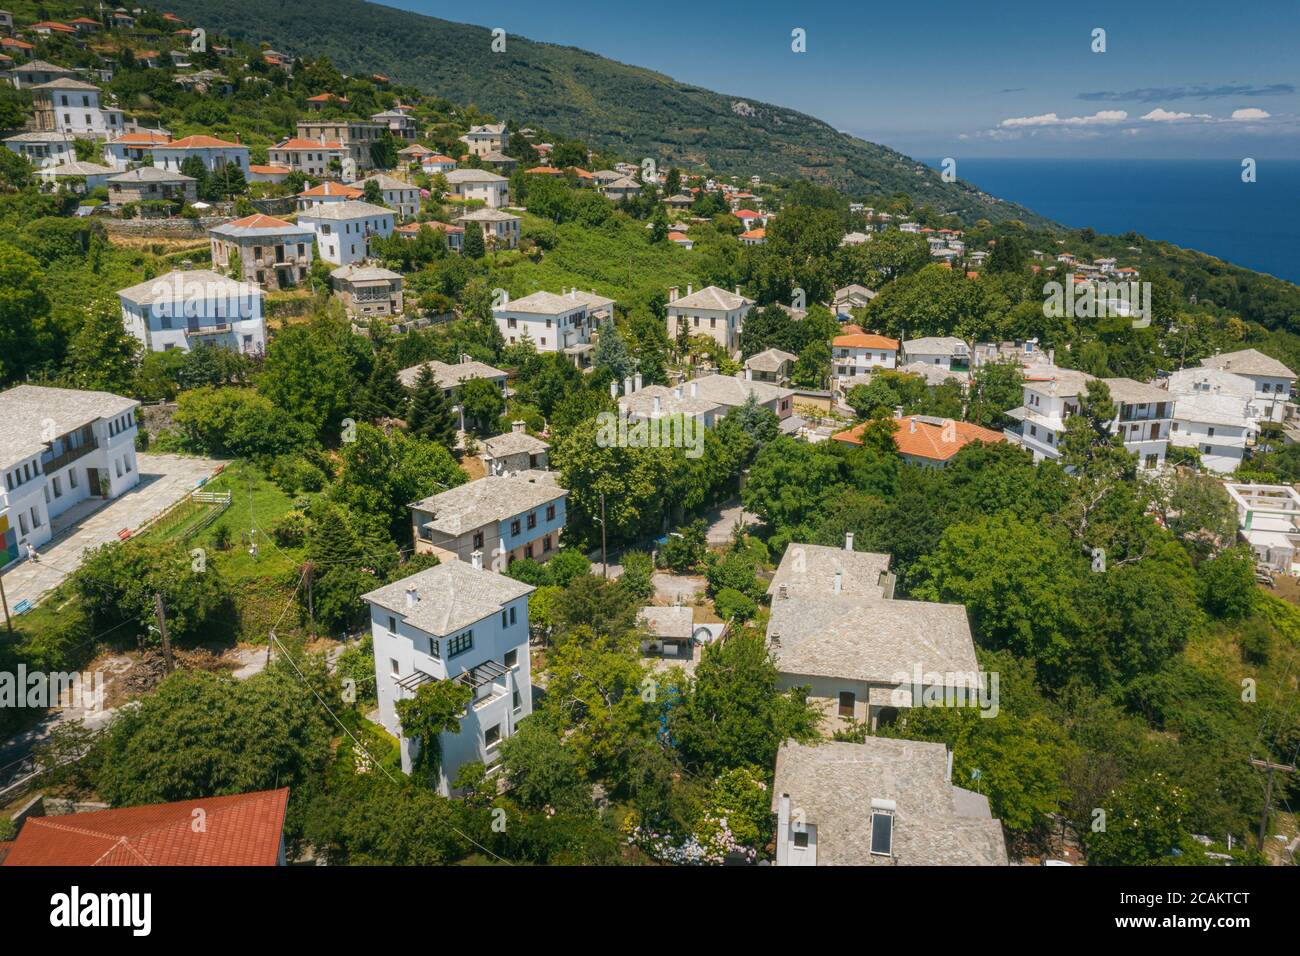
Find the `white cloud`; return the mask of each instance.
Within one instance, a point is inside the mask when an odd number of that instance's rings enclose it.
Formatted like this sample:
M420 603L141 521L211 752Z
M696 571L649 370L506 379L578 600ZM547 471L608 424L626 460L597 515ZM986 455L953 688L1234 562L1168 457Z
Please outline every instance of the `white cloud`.
M1193 114L1186 112L1176 112L1157 107L1139 118L1144 121L1159 122L1174 122L1192 119L1206 120L1211 118L1209 114Z
M1086 126L1119 123L1128 120L1128 113L1122 110L1098 111L1090 116L1059 117L1055 112L1034 116L1005 119L998 125L1003 128L1042 127L1059 126Z
M1269 118L1271 114L1261 109L1252 108L1235 109L1231 115L1231 119L1235 121L1244 121L1261 120Z

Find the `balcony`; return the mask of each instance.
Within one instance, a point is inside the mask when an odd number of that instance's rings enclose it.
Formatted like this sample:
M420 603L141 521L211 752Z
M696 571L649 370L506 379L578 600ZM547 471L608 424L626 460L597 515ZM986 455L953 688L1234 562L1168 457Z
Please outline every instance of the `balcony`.
M42 469L45 475L51 475L71 463L97 449L99 445L93 431L88 428L83 430L83 443L77 448L67 448L60 454L46 461L42 460Z
M500 663L494 660L488 660L458 675L455 679L458 683L471 688L473 693L472 706L476 709L490 702L505 693L507 669Z

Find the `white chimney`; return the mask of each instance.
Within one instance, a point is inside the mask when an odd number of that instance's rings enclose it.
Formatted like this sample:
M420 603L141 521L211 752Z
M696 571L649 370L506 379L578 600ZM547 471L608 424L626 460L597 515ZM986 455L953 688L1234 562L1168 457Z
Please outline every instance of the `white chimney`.
M692 284L688 283L687 292L687 296L691 296L693 288Z
M778 594L779 598L783 600L788 598L788 588L786 584L781 584L778 588Z
M482 570L483 565L483 554L481 550L476 550L471 553L471 563L474 568Z
M413 587L408 587L405 591L405 601L407 609L415 607L419 600L418 591Z
M653 398L653 413L657 418L661 411L661 399L659 395L655 395Z
M668 301L673 302L678 298L679 290L677 286L669 287L668 294Z
M752 381L753 374L753 370L746 366L745 373L745 381Z
M916 420L914 416L909 422L910 428L910 432L915 434L916 430Z
M630 395L633 391L633 378L629 376L624 379L624 395Z
M734 291L735 295L740 296L741 294L740 287L738 284L734 287Z
M845 533L844 550L852 552L854 549L854 533L850 531Z
M842 589L843 571L837 567L834 579L833 588L834 593L840 593Z
M634 390L639 392L642 388L642 374L638 371L634 376Z
M678 385L674 391L677 399L683 399L684 389L682 385Z
M901 406L895 406L893 414L894 419L899 420L903 417L904 408L900 405Z
M698 381L691 381L691 397L698 397Z
M611 380L609 386L611 398L618 399L618 384L617 380Z
M511 424L513 433L520 433L524 432L526 423L521 420L514 420Z

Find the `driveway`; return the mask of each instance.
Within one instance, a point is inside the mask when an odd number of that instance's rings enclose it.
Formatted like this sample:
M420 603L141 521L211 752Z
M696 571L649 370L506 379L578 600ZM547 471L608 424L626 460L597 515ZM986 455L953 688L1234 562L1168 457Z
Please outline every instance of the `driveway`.
M750 528L761 523L756 515L743 510L737 499L733 499L722 507L711 511L704 518L708 522L707 537L707 544L712 547L724 546L730 543L738 520L743 521L745 527Z
M4 585L10 609L24 598L35 604L79 567L84 552L107 542L118 540L118 532L125 527L137 531L195 488L202 479L211 476L224 462L213 459L140 453L137 458L140 481L135 488L108 502L88 499L54 521L56 537L38 548L38 561L25 559L4 573Z
M707 587L707 580L702 577L677 575L668 572L660 571L653 574L652 581L655 588L655 596L664 605L692 605L698 595L702 595Z

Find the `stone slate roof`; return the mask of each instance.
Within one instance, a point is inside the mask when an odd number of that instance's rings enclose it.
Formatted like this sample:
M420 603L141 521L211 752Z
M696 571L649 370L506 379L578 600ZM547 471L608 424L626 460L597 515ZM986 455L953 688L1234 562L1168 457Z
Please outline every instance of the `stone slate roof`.
M792 354L776 348L769 348L750 357L745 363L746 367L756 371L776 373L783 363L796 362L798 357Z
M713 374L692 380L687 385L692 394L721 406L736 407L744 405L749 395L754 394L758 403L763 404L783 398L791 398L794 394L793 390L765 382L747 380L743 378Z
M361 201L345 200L340 202L317 204L299 214L300 219L352 220L374 217L395 216L393 209Z
M719 311L731 311L739 309L743 306L753 304L753 300L746 297L715 286L709 286L667 303L669 309L695 309Z
M1296 374L1281 362L1254 349L1247 349L1239 351L1221 354L1202 359L1202 366L1221 369L1238 374L1296 379Z
M177 306L192 301L205 300L211 296L219 296L229 300L264 296L263 291L255 285L237 281L208 269L176 270L118 291L118 297L138 305L153 305L162 300Z
M651 419L681 415L693 418L719 411L721 407L715 402L688 394L682 385L680 395L677 389L658 385L651 385L618 399L618 404L629 416L641 419ZM659 399L657 411L655 399Z
M497 311L506 312L517 312L544 315L561 315L587 305L585 298L556 294L543 289L516 300L509 300Z
M1103 380L1108 387L1113 401L1125 404L1149 404L1167 402L1171 400L1169 393L1165 390L1156 386L1126 378L1108 378Z
M864 743L824 742L812 747L788 741L777 754L772 806L777 811L783 794L789 794L792 811L800 811L805 822L817 828L817 865L1008 865L1002 827L988 814L987 801L950 783L945 744L868 736ZM888 857L870 853L872 800L894 801L892 854Z
M482 362L472 361L450 364L434 360L424 364L430 367L439 386L445 389L453 388L465 381L476 378L492 379L505 377L508 373ZM401 370L398 374L400 382L407 387L414 387L419 377L422 366L418 365Z
M19 385L0 393L0 468L6 468L45 450L48 443L42 437L48 424L56 438L103 418L111 418L138 407L139 401L105 392L26 385Z
M833 594L834 577L837 571L841 572L841 593L853 595L881 598L885 596L881 584L881 576L888 572L891 558L889 554L871 552L849 551L842 548L809 544L791 543L787 548L766 593L771 597L778 595L783 584L790 596Z
M679 606L670 607L646 606L641 609L637 623L652 637L681 640L688 639L694 634L693 610L689 607Z
M434 515L423 525L449 535L456 536L523 513L561 499L567 495L567 491L554 482L553 476L548 480L537 480L524 476L495 476L489 475L429 497L412 505L414 509Z
M519 454L539 454L548 450L550 445L546 442L529 434L525 431L515 432L511 431L489 438L482 443L482 452L485 457L497 459Z
M534 587L501 574L478 568L461 561L448 561L362 595L363 599L396 614L421 631L439 637L447 636L499 612L502 606L534 591ZM414 606L408 606L407 589L415 589L416 599Z
M194 178L178 172L174 172L151 166L142 166L108 178L107 182L128 184L135 183L174 183L197 182Z

